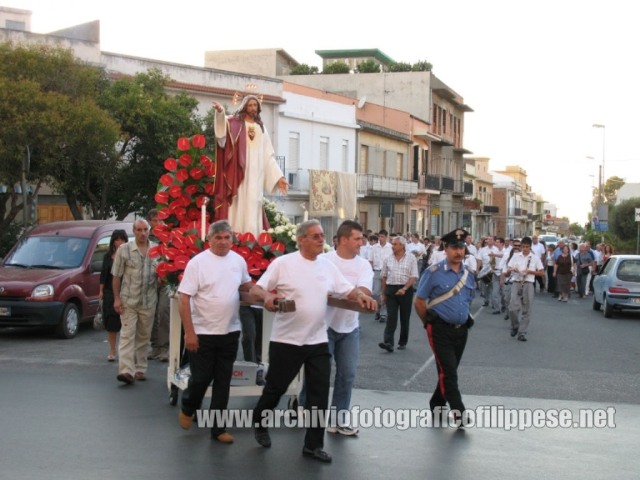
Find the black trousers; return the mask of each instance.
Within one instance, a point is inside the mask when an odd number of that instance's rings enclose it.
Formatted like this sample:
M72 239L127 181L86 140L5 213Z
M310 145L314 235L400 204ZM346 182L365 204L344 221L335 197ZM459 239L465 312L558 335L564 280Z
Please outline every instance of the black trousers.
M547 266L547 278L548 286L547 284L548 289L548 293L556 294L557 287L556 286L556 280L553 276L553 266ZM541 277L537 277L535 278L539 278Z
M262 425L263 413L267 410L273 410L278 404L281 397L300 370L304 366L306 392L305 409L311 410L314 406L318 410L327 411L329 394L331 366L328 343L301 346L277 342L269 342L269 367L263 392L253 412L253 422L255 428L265 428L269 425ZM324 444L324 426L318 426L307 429L305 437L304 446L311 449L322 448Z
M263 314L262 309L256 309L242 305L239 310L239 315L242 327L242 345L244 360L249 362L260 363L262 354L262 334Z
M189 352L189 359L191 375L187 388L182 395L182 411L187 415L191 416L200 407L205 394L212 381L211 410L223 410L227 408L229 397L230 384L233 370L233 364L236 358L238 349L240 332L236 331L225 335L198 335L199 347L196 352ZM211 434L216 437L225 431L223 427L213 423Z
M387 321L384 332L384 342L389 344L394 345L394 337L398 322L398 315L400 318L400 332L398 344L402 346L406 345L408 341L410 319L412 308L413 289L408 289L404 295L396 295L397 291L404 287L402 285L386 285L385 296L387 311Z
M461 359L467 342L468 330L467 325L455 328L438 319L432 323L427 324L427 335L435 358L438 377L438 382L430 401L430 407L432 411L437 407L445 407L448 402L451 410L458 410L461 414L465 409L458 386L458 376L457 369Z

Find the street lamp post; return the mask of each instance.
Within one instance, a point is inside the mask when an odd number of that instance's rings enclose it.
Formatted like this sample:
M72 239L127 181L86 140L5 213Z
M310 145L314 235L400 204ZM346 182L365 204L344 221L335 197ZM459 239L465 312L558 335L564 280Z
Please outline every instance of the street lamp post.
M600 171L601 179L599 185L599 194L601 198L599 200L604 203L604 185L606 184L605 169L605 124L593 124L592 127L602 129L602 166Z
M599 170L600 176L598 210L598 216L602 216L602 212L600 211L605 209L599 207L605 203L604 186L606 184L605 175L605 124L593 124L592 127L595 128L602 129L602 165ZM601 240L604 243L604 233L602 233ZM608 222L608 214L606 219Z

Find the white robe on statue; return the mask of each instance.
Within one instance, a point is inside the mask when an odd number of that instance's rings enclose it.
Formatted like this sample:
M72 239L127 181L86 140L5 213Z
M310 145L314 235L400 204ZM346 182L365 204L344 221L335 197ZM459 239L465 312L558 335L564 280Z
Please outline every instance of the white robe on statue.
M277 190L277 184L283 174L275 158L275 153L267 131L262 132L259 124L245 122L247 137L246 165L243 180L239 186L238 193L229 207L229 222L234 231L239 233L250 232L257 237L263 229L263 200L265 191L269 194L274 194ZM216 112L215 119L215 131L218 144L221 148L225 148L227 127L225 114ZM252 141L248 136L250 124L254 128L255 136Z

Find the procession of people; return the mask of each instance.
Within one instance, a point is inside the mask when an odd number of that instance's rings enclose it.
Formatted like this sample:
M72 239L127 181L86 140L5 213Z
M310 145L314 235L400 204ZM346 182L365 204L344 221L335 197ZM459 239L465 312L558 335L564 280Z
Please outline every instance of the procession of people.
M333 456L324 450L324 432L354 437L361 432L349 423L348 414L359 363L361 319L358 312L369 315L376 323L383 323L379 347L387 353L408 349L411 316L415 312L425 328L424 347L432 352L437 371L435 388L426 406L435 419L452 419L454 426L465 427L467 413L460 389L458 372L474 320L470 307L476 295L485 298L479 310L510 320L504 331L522 343L527 341L534 314L535 289L566 303L573 292L581 298L588 296L596 270L613 252L611 245L568 244L546 245L535 235L518 238L491 235L476 239L462 227L433 238L413 232L399 234L382 229L373 233L352 219L341 222L329 249L320 220L306 220L296 227L297 250L276 258L258 279L252 279L245 260L231 248L238 232L260 233L269 227L263 207L263 194L288 191L288 183L274 159L273 147L261 120L259 99L249 94L234 114L226 116L221 105L214 103L217 156L225 181L215 184L212 221L205 236L209 247L189 260L177 291L184 349L190 372L178 414L178 424L189 430L211 386L210 410L221 415L228 407L234 365L241 344L245 359L254 363L263 358L269 363L261 395L251 415L256 443L265 448L272 447L268 418L297 375L302 372L305 382L298 398L304 411L332 411L329 422L309 424L303 441L302 456L329 464ZM148 221L141 218L134 222L132 243L124 231L115 233L103 266L101 293L109 310L109 361L118 360L117 380L127 385L146 380L147 360L168 361L168 298L161 279L156 273L157 262L148 254L155 244L153 226L161 224L156 210L150 210ZM211 437L224 445L234 443L234 437L218 415L211 426ZM261 352L262 312L273 314L267 352ZM330 296L348 301L340 307L328 307ZM240 292L251 292L252 305L240 302ZM333 396L329 402L331 371L335 368Z

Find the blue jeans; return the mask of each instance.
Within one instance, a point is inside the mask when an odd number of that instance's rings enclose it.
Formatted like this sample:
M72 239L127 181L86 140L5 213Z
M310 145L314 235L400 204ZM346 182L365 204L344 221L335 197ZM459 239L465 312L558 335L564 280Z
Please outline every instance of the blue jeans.
M335 410L338 414L338 419L334 418L333 409L332 414L329 420L329 425L349 426L348 416L341 418L344 414L340 415L339 411L349 411L351 400L351 395L358 365L360 333L360 326L351 332L347 333L339 333L330 328L328 330L328 345L329 351L335 361L336 369L331 407L335 407ZM299 395L299 404L305 407L306 399L307 381L305 377L301 391Z
M328 330L329 346L329 350L334 359L336 367L333 395L331 405L338 413L337 425L348 426L348 414L340 414L341 411L347 411L350 407L351 399L351 395L358 365L359 351L360 327L348 333L339 333L330 328ZM334 423L334 419L332 417L330 425Z

